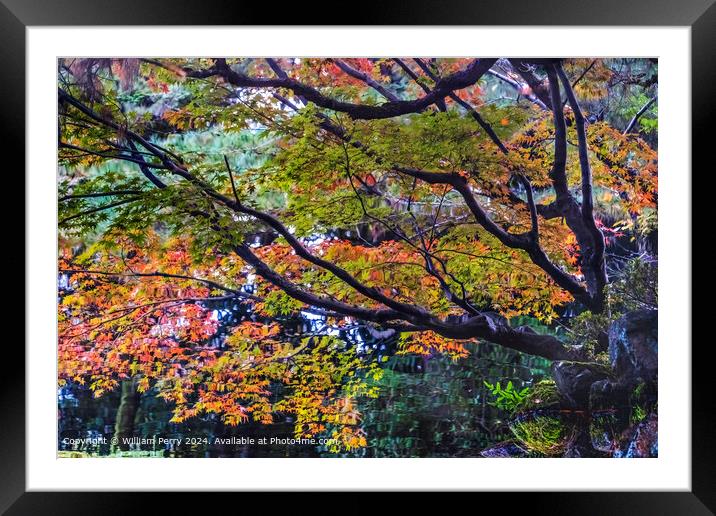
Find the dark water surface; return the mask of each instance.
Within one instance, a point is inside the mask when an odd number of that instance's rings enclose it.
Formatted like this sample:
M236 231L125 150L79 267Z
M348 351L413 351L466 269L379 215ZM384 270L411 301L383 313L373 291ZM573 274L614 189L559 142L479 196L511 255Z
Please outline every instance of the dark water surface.
M227 457L463 457L478 456L482 449L509 437L504 414L488 403L493 399L482 381L506 383L511 380L518 388L532 384L547 375L549 363L545 360L482 343L471 347L471 356L455 361L447 357L390 356L384 364L385 373L379 384L379 397L358 400L358 407L363 416L362 426L367 435L368 447L341 454L332 453L319 444L298 444L293 441L293 423L286 417L269 426L251 422L233 427L225 425L214 415L193 418L180 424L169 423L173 407L149 392L139 397L131 427L132 442L124 452L111 444L121 397L119 389L96 400L86 387L70 384L60 389L58 395L58 447L61 456L88 456ZM260 444L263 437L267 444Z

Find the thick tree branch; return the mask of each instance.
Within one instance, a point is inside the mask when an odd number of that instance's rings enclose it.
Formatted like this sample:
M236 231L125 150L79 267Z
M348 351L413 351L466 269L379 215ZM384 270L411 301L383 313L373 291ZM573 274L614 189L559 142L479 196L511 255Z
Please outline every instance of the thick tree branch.
M515 235L507 232L492 221L476 200L467 182L457 174L425 171L392 164L387 166L392 170L421 180L431 184L446 184L451 186L461 195L477 222L507 246L527 251L531 259L561 286L586 306L592 306L590 295L579 282L570 275L552 263L548 256L540 249L538 245L534 245L528 235ZM361 150L375 159L380 164L385 164L381 158L360 142L352 139L338 126L325 117L321 117L320 127L336 136L353 147ZM563 147L564 155L562 160L561 171L563 175L566 164L566 126L563 132ZM550 205L543 208L544 212L554 216L555 208ZM563 177L568 200L574 202L566 187L566 176Z
M335 276L361 294L399 312L411 315L415 317L430 317L429 313L421 307L397 301L383 294L377 289L366 286L344 269L331 262L314 255L275 217L267 213L256 210L237 201L233 201L205 187L206 193L238 212L249 215L263 222L281 235L294 250L298 256L315 265L330 272Z
M256 270L257 274L276 286L293 298L310 305L327 309L366 321L380 323L388 327L395 326L397 321L406 321L409 325L397 324L401 331L419 331L432 330L447 338L462 339L481 338L518 351L543 357L552 360L575 360L580 358L578 351L567 347L559 340L551 336L537 334L523 328L517 329L511 328L504 318L483 314L455 323L438 320L413 318L390 309L375 310L367 309L320 297L306 292L275 272L255 255L247 245L235 246L235 253Z
M407 324L406 328L417 332L424 328L430 329L446 337L460 339L483 338L516 350L538 355L550 359L574 359L578 353L564 346L558 339L513 329L501 318L485 314L476 315L458 323L446 321L438 318L419 307L396 301L362 284L340 267L314 256L273 216L257 211L218 193L190 174L184 166L174 162L169 155L140 136L124 128L123 131L130 140L139 144L156 156L174 173L198 186L212 198L231 208L261 220L287 239L298 255L310 262L329 271L364 295L385 305L387 308L366 308L322 297L305 291L300 287L274 271L254 254L247 244L234 245L234 250L238 256L255 269L258 275L276 286L292 297L310 306L380 324ZM419 171L413 171L423 179L445 183L446 176L457 185L456 189L471 199L472 208L477 217L483 217L484 224L510 242L523 245L524 238L507 233L490 221L486 214L476 202L465 180L458 175ZM74 106L96 122L118 129L118 125L101 117L62 91L60 98ZM540 258L534 251L529 255L537 257L536 263L547 257Z
M316 89L288 77L268 78L256 78L247 76L233 70L223 58L218 58L214 67L208 70L196 71L187 71L188 76L204 76L219 75L232 85L240 87L267 88L286 88L291 90L296 94L317 105L324 108L346 113L354 119L363 119L367 120L389 118L411 113L419 112L449 95L453 90L466 88L476 83L495 61L494 59L484 59L474 60L463 70L441 79L430 93L418 99L410 101L396 101L374 106L344 102L324 95Z
M562 107L559 85L556 73L552 67L548 67L547 70L549 81L550 94L554 124L555 129L554 156L553 164L550 174L558 203L563 211L564 211L576 204L570 192L566 175L567 151L566 124Z
M566 174L567 145L566 126L562 105L557 68L554 64L546 65L555 130L555 142L554 163L550 175L556 195L556 205L564 217L568 226L573 232L576 238L583 258L582 269L587 284L588 296L584 303L591 311L600 312L603 306L603 283L600 278L601 272L595 267L594 254L596 244L595 235L587 224L582 210L570 192ZM589 199L591 200L591 182Z
M234 252L243 260L255 269L257 274L280 289L291 297L306 304L340 313L347 316L378 323L400 320L408 320L405 314L392 309L370 309L319 296L306 291L283 276L277 273L263 261L255 255L249 246L245 244L240 244L233 247Z
M578 139L579 159L581 174L581 181L582 199L581 212L584 223L592 238L592 247L586 253L587 266L592 269L596 281L593 293L594 300L602 304L603 290L607 283L606 268L604 257L605 245L604 236L597 226L593 215L593 197L592 176L589 162L588 149L584 117L570 83L560 64L556 64L555 68L559 76L574 114Z
M147 165L141 153L139 153L136 146L133 141L129 141L128 144L134 153L135 161L139 166L140 170L145 177L153 184L158 188L162 189L166 188L167 185L156 176Z

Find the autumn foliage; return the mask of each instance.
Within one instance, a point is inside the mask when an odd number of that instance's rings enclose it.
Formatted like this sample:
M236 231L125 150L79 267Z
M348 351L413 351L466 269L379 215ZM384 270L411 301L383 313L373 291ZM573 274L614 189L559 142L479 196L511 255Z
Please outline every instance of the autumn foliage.
M380 362L365 357L349 338L362 328L399 335L398 353L448 356L458 361L483 340L550 358L581 358L568 343L511 327L510 321L529 319L544 325L568 324L564 310L603 312L611 249L622 241L634 240L655 226L658 195L657 153L648 128L656 122L646 114L640 130L622 130L633 112L616 112L609 93L620 84L626 96L654 70L645 60L568 59L534 63L474 59L64 59L59 61L59 382L87 384L98 397L129 379L173 404L173 423L214 413L231 426L251 420L270 425L278 414L294 418L296 436L333 436L336 450L366 445L355 398L379 395ZM302 332L286 332L302 320Z

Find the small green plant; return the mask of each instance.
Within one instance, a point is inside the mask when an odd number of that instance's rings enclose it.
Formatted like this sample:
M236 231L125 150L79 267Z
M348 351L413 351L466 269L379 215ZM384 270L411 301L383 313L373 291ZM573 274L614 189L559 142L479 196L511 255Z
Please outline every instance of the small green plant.
M639 405L637 405L632 408L630 419L631 423L638 423L646 419L647 415L645 408Z
M631 394L630 399L631 408L630 421L633 424L643 421L648 416L648 404L645 398L646 383L639 383L634 389Z
M494 402L490 402L490 404L502 410L513 412L523 403L529 392L529 387L526 387L518 391L510 380L504 389L503 389L499 381L495 385L484 380L484 384L491 392L496 397Z

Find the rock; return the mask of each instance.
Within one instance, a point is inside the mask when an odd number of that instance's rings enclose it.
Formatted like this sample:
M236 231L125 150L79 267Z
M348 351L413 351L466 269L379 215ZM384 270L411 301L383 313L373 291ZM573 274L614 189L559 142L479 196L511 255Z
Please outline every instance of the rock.
M623 409L629 406L631 393L630 386L612 381L608 379L605 379L594 382L590 387L589 394L589 409L591 413L608 412L612 412L616 409Z
M593 440L591 438L591 427L584 422L580 422L582 423L575 426L574 436L571 441L567 446L567 448L562 456L566 458L592 458L608 456L608 451L594 446Z
M555 456L563 453L571 433L569 425L565 423L561 408L562 404L562 397L554 381L543 379L532 386L528 394L522 403L518 412L514 414L509 423L509 427L520 446L531 452L544 456Z
M562 397L554 380L547 379L543 379L532 386L529 391L520 408L520 412L525 412L538 411L546 409L559 409L562 404Z
M515 331L526 334L531 334L535 335L539 334L531 327L526 325L523 325L516 328L515 327Z
M614 457L635 458L651 458L658 457L658 417L656 413L651 413L645 419L634 426L627 439L622 444L619 450L615 452Z
M564 401L572 408L587 408L589 404L590 389L593 383L608 378L608 372L606 369L596 365L567 361L557 361L552 364L552 372L557 387Z
M629 412L628 407L629 391L625 386L613 383L607 380L595 382L590 390L590 410L589 433L592 447L598 451L611 454L618 448L622 432L629 424Z
M629 312L611 324L609 331L609 356L616 375L623 379L633 379L639 377L651 381L656 380L658 368L658 311L645 309Z
M613 453L618 443L618 423L613 414L607 413L591 415L589 431L591 446L596 450L607 453Z
M648 419L646 415L639 416L639 424L635 422L636 409L650 414L653 409L654 395L644 391L649 388L644 384L624 383L607 380L601 380L593 384L590 389L589 402L590 421L589 430L592 445L595 450L611 454L615 457L634 456L648 456L650 444L645 444L645 440L656 445L657 433L656 424L652 428L648 425L643 425ZM653 429L653 437L647 436ZM633 451L628 451L631 445Z
M527 451L514 442L510 441L506 441L497 444L480 452L480 456L488 458L502 458L527 457L528 453Z
M573 437L573 428L559 410L535 410L530 412L519 414L510 422L509 427L518 442L528 450L543 456L559 456L563 454Z

